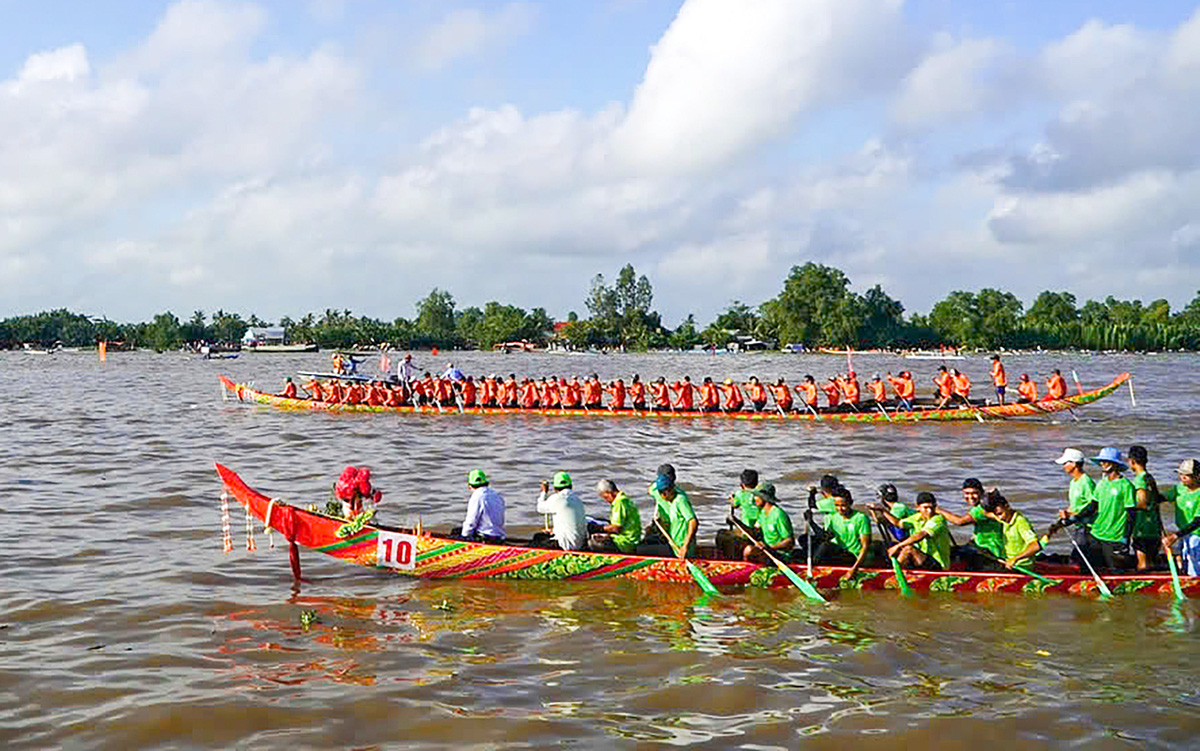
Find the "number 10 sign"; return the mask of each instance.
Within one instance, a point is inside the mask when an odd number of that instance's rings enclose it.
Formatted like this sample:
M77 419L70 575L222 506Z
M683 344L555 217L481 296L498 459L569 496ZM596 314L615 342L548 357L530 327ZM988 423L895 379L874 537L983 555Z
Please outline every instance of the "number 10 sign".
M376 554L378 567L384 567L402 570L414 570L416 566L417 537L413 535L378 530Z

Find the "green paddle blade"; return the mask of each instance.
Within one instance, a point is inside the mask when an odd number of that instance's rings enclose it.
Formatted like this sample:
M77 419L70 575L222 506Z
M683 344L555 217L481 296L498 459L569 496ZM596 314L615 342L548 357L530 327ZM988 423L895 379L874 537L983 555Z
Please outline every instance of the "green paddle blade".
M700 568L690 561L685 561L688 570L690 574L706 595L713 596L720 596L720 593Z
M1014 564L1013 569L1021 573L1033 578L1046 584L1053 584L1057 582L1039 574L1021 564Z
M826 603L827 601L811 583L798 575L798 574L785 564L777 566L805 596L815 601Z
M1172 582L1174 593L1176 600L1182 601L1187 599L1182 590L1177 567L1172 553L1168 549L1167 554L1167 558L1172 578Z
M894 556L890 558L896 580L902 595L907 597L914 595L908 583L905 575L898 561Z

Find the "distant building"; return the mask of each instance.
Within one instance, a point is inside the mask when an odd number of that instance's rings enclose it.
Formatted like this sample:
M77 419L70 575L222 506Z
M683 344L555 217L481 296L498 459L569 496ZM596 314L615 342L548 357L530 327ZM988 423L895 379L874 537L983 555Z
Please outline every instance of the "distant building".
M252 327L247 329L242 338L242 345L246 347L256 347L262 345L284 345L285 331L283 327Z

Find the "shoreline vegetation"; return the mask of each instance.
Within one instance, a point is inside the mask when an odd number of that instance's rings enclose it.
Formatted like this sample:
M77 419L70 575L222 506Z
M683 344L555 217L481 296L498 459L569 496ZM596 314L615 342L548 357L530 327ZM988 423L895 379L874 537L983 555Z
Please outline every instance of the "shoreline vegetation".
M822 348L897 352L1070 350L1143 352L1200 350L1200 290L1186 307L1173 313L1165 298L1144 305L1141 300L1089 300L1080 306L1071 292L1043 290L1028 309L1014 294L987 287L975 292L956 290L934 305L928 315L905 315L905 307L877 285L861 294L850 291L850 280L837 268L809 262L792 268L777 296L754 307L736 300L702 329L691 313L674 328L667 328L653 305L653 287L627 263L611 285L598 273L583 304L586 318L572 310L564 321L554 321L543 308L524 309L495 301L459 309L450 292L436 288L415 304L416 316L388 321L355 315L348 309L309 313L296 320L286 316L276 323L219 310L210 316L198 309L184 322L168 310L143 323L122 323L61 309L0 319L0 349L40 349L94 347L102 340L111 348L171 351L211 344L213 352L238 350L249 328L282 327L286 344L314 344L323 349L492 349L519 342L550 348L583 351L691 350L700 347L741 350L769 349L816 353Z

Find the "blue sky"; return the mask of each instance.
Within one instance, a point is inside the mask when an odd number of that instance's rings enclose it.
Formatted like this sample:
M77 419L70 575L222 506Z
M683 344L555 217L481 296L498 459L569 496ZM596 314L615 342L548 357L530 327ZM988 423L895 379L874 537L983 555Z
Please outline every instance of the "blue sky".
M655 283L655 304L671 326L691 312L705 322L734 300L757 304L777 294L790 266L812 260L843 268L859 291L877 283L919 313L953 290L999 286L1030 302L1041 289L1068 289L1083 299L1109 295L1188 304L1200 284L1200 20L1195 3L1035 2L962 3L945 0L598 0L594 2L388 2L365 0L16 3L0 2L0 317L61 306L119 320L145 320L157 312L227 309L271 319L334 307L389 319L413 315L414 303L435 286L452 291L460 307L493 300L546 308L556 318L581 309L591 276L631 263Z

